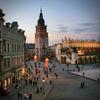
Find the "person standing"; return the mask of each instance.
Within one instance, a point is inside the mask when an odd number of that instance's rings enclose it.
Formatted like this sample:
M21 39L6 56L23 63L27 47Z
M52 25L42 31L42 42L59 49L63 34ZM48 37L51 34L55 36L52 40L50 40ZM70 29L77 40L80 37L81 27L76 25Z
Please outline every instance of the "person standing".
M58 77L57 72L56 74L55 72L56 80Z
M20 93L20 96L21 100L22 100L22 93Z
M85 72L83 72L83 77L85 74Z
M20 96L20 93L18 91L17 95L18 99L19 100Z
M83 88L83 83L81 81L81 88Z
M29 100L32 100L32 94L29 94Z
M40 90L42 93L42 87L41 85Z
M83 80L82 84L84 88L85 86L85 82Z

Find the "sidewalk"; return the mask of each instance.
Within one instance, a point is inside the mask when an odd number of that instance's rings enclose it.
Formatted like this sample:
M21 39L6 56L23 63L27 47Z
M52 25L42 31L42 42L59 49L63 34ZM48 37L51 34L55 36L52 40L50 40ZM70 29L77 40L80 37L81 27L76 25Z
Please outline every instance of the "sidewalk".
M20 92L23 88L24 90L24 88L26 85L24 81L25 80L20 80L19 83L21 86L20 88L15 88L15 84L12 85L9 89L10 93L6 96L0 96L0 100L12 100L10 99L16 95L16 92L17 94L19 90Z
M97 81L99 77L99 81L100 79L100 69L89 69L91 70L87 70L83 71L85 70L79 72L75 72L71 71L70 73L77 74L75 75L83 76L83 77L91 79ZM83 74L84 72L84 76Z
M59 69L60 71L64 69L64 71L69 73L72 74L80 76L86 78L96 81L98 80L98 77L100 82L100 65L99 67L100 63L96 64L89 64L82 66L84 65L79 65L80 69L79 73L78 70L75 66L76 65L71 65L70 63L69 67L65 64L60 63ZM84 71L84 76L83 74ZM94 66L95 66L95 67L94 68Z
M47 81L47 82L44 84L46 86L44 87L44 94L43 91L38 93L36 92L37 91L37 87L34 87L32 85L29 84L27 87L24 88L24 90L20 91L22 93L23 99L22 100L24 100L24 95L26 92L27 94L32 94L32 100L44 100L48 94L52 87L52 85L50 86ZM12 100L15 100L15 99L12 98ZM17 95L16 95L16 98L17 98ZM43 84L41 83L41 85ZM39 87L39 86L38 87ZM16 100L17 100L17 99Z
M48 77L45 81L44 86L44 94L42 89L42 92L37 93L36 90L37 92L37 87L30 84L31 83L23 84L21 87L22 88L16 89L13 87L11 87L10 92L11 93L7 96L0 96L0 100L18 100L18 94L17 96L18 92L21 93L22 93L22 100L25 100L24 98L24 94L27 93L28 94L32 94L32 100L46 100L46 98L51 90L53 89L53 84L50 84L49 81L51 77L51 75L49 79ZM38 87L43 86L43 84L42 80L38 83ZM28 97L26 100L29 100ZM22 82L24 83L24 81ZM21 100L20 98L19 100Z

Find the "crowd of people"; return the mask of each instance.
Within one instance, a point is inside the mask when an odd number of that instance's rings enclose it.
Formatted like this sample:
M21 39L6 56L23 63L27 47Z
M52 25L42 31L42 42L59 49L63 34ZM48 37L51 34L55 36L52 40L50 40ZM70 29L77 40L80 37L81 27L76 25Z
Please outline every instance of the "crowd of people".
M44 92L43 89L44 89L43 84L40 83L43 81L43 76L45 80L47 79L49 79L49 85L50 84L51 86L53 82L53 79L50 79L49 78L49 75L53 74L55 77L56 80L58 77L58 75L56 71L55 73L56 63L52 63L52 65L49 65L48 68L45 68L44 64L42 64L39 62L35 62L33 63L32 61L32 64L29 60L29 62L27 62L28 76L26 77L24 77L25 84L29 84L28 85L30 84L33 88L33 90L34 88L37 94L39 93L43 93ZM20 99L21 100L22 100L23 97L25 100L30 99L28 100L32 100L32 94L30 93L24 93L18 92L18 93L17 97L18 95L18 100Z

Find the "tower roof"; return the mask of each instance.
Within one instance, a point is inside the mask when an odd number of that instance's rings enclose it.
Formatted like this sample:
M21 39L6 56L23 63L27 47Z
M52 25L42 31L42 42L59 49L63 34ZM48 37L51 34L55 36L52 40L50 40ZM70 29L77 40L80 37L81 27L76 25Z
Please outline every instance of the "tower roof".
M42 9L40 9L40 13L38 21L38 25L44 25L45 21L44 22L43 16Z
M39 19L43 19L42 9L40 9L40 12Z
M4 17L5 15L2 10L1 8L0 10L0 17Z

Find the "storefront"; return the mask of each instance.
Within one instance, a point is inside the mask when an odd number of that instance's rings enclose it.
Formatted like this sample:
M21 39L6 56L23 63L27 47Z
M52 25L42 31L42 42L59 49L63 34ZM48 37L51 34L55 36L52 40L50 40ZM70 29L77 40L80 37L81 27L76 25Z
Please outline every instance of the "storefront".
M7 73L1 76L0 79L0 87L9 88L12 84L12 79L11 72L7 72Z
M20 80L22 76L21 72L22 73L21 67L15 70L17 71L15 72L10 71L5 73L1 75L0 76L0 87L9 88L11 85L12 87L12 84L16 83L16 81Z

